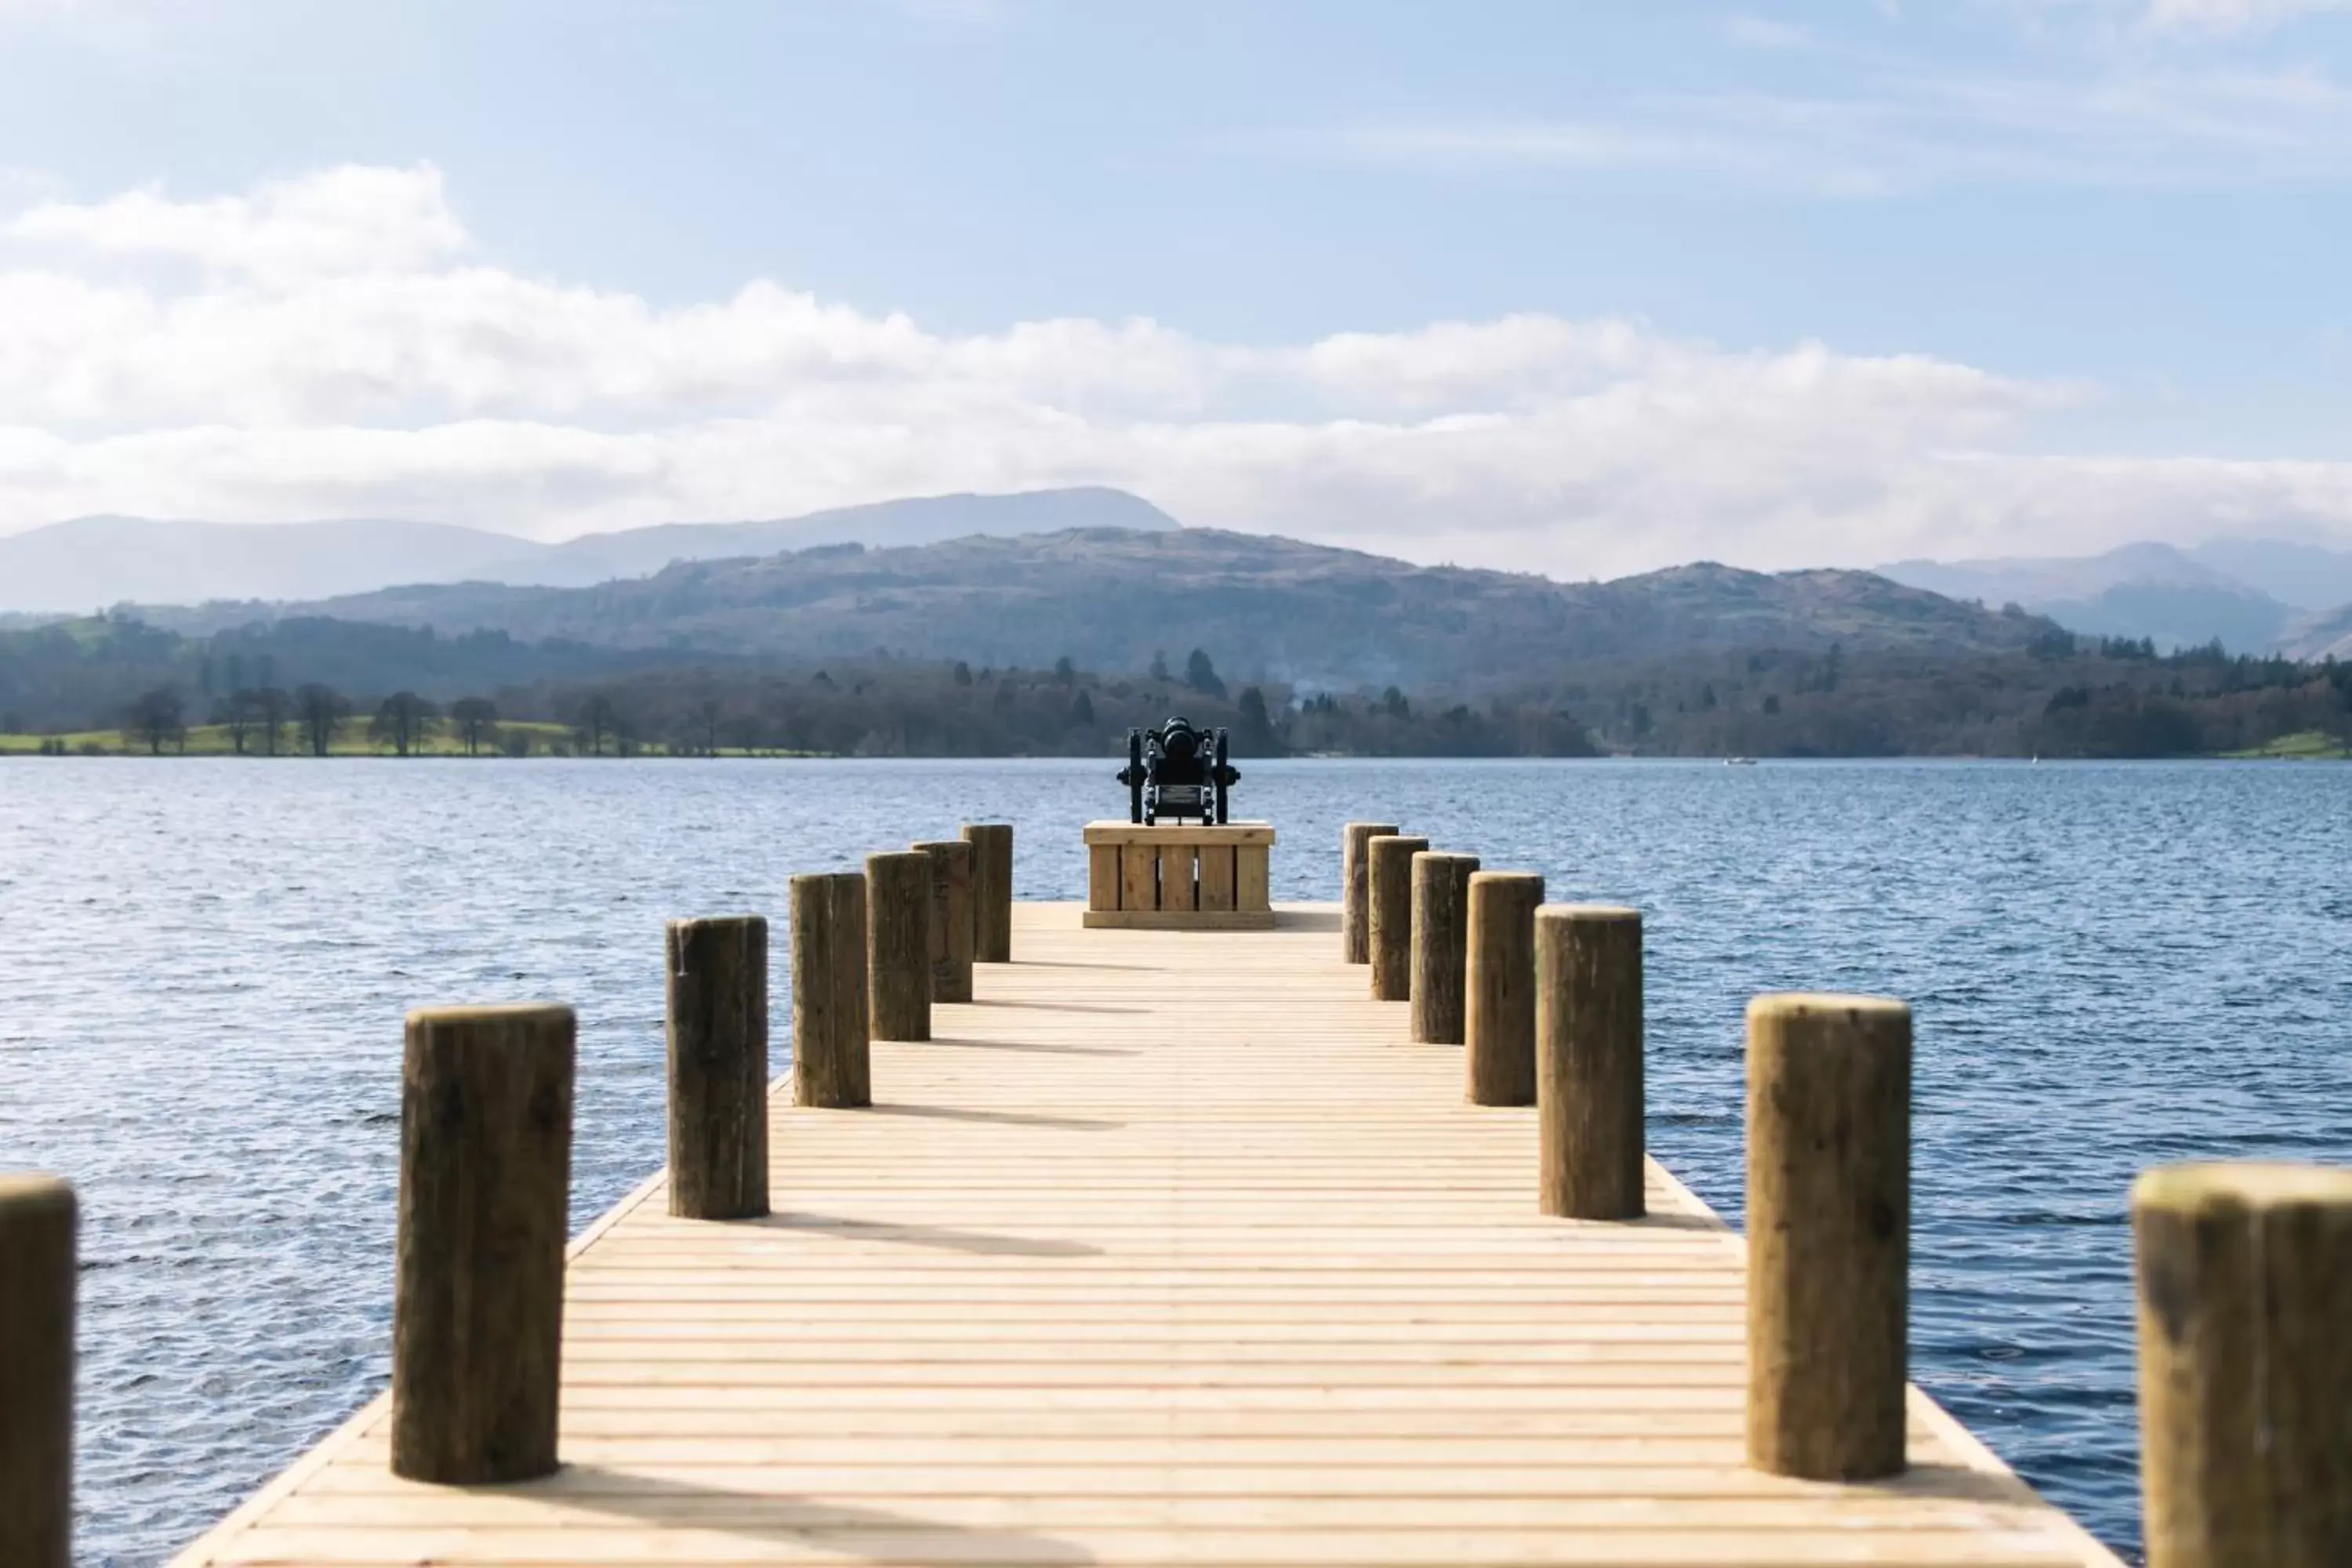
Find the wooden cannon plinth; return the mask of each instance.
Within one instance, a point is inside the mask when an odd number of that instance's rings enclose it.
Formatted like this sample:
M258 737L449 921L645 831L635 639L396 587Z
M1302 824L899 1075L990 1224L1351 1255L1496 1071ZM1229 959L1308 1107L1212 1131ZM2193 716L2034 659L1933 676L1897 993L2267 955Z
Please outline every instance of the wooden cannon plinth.
M1083 919L1088 928L1266 930L1276 925L1269 900L1269 854L1276 834L1268 822L1242 822L1217 826L1140 825L1121 821L1099 821L1084 828L1089 865L1089 897Z

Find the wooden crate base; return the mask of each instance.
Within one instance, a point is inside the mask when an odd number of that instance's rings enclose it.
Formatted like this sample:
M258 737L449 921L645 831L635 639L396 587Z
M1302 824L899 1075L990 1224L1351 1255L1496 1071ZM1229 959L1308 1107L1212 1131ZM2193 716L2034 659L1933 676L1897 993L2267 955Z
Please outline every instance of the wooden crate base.
M1083 833L1088 858L1088 896L1086 926L1100 929L1264 931L1274 927L1269 898L1269 856L1276 834L1269 823L1249 822L1218 825L1142 825L1107 821L1087 824Z

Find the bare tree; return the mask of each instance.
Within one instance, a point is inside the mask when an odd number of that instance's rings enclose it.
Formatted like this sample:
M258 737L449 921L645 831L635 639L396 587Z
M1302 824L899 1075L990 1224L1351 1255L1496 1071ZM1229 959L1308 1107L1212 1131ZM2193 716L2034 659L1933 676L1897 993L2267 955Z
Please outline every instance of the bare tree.
M392 743L397 754L405 758L425 740L425 727L436 712L434 706L411 690L401 690L383 700L370 724L369 736L372 744Z
M495 704L484 698L470 697L457 700L450 709L450 717L457 726L468 757L478 755L479 747L484 744L497 745L498 740L496 722L498 715Z
M328 756L342 723L352 709L348 700L330 687L316 682L301 685L294 694L294 707L305 739L315 757Z
M159 687L143 693L132 702L127 711L123 730L126 741L147 743L152 755L159 755L167 742L176 742L184 751L185 729L182 700L175 689Z
M292 704L289 693L277 687L266 684L251 692L267 757L276 757L280 753L283 732Z
M246 755L258 716L257 694L248 688L236 689L214 709L212 721L224 729L236 754ZM232 666L239 661L232 658Z
M600 757L604 754L606 745L614 738L618 724L615 707L610 696L602 692L593 692L587 695L579 706L577 718L573 726L579 744L592 755Z

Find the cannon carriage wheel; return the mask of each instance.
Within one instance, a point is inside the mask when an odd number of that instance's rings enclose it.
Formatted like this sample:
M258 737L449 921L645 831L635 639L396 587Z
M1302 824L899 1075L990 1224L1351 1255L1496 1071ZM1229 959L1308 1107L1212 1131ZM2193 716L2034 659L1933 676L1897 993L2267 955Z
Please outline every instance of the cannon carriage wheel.
M1143 738L1141 730L1130 729L1129 744L1129 763L1126 776L1130 791L1130 822L1141 824L1147 821L1144 806L1144 794Z

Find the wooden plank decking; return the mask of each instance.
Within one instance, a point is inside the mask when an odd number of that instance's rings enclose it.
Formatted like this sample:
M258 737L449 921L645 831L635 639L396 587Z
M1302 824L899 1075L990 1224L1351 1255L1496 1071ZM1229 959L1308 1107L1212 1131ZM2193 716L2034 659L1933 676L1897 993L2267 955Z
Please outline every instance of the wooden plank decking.
M728 1226L670 1220L658 1180L636 1191L578 1243L569 1272L561 1473L510 1489L430 1489L391 1478L379 1400L183 1555L181 1564L1129 1563L1176 1564L2114 1564L2115 1559L2023 1487L1939 1409L1914 1392L1911 1474L1892 1484L1841 1488L1774 1480L1741 1468L1741 1249L1697 1201L1654 1164L1645 1225L1545 1221L1535 1213L1533 1112L1465 1107L1459 1049L1407 1044L1402 1007L1367 1001L1365 970L1340 964L1334 912L1293 908L1273 933L1082 931L1075 904L1020 907L1013 966L982 966L976 1004L940 1008L934 1043L876 1046L872 1111L772 1110L773 1218Z

